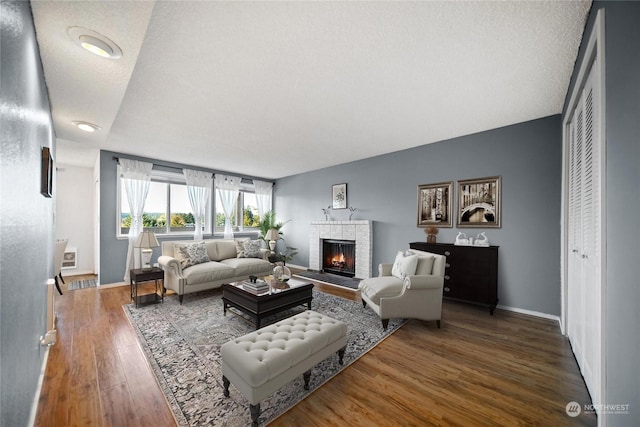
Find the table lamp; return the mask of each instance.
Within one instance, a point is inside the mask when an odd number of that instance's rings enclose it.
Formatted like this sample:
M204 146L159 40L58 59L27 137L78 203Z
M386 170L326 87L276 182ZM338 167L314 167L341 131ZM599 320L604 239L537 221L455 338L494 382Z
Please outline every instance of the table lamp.
M265 237L265 240L268 240L269 247L272 254L275 250L276 245L276 241L280 238L279 235L278 231L275 229L269 229Z
M152 248L159 247L159 244L154 233L151 231L143 231L139 236L134 247L141 248L141 256L143 265L142 270L144 271L148 271L152 269L150 263L153 252Z

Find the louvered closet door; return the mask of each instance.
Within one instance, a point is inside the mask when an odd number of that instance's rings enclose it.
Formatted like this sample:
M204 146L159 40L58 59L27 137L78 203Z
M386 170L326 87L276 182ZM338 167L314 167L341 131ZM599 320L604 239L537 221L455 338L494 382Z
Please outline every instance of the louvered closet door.
M600 100L597 85L596 67L592 66L579 102L574 112L571 127L571 144L569 148L568 235L569 246L568 273L568 321L567 330L575 355L588 388L595 403L599 402L600 379L601 323L601 224L601 150L598 109Z

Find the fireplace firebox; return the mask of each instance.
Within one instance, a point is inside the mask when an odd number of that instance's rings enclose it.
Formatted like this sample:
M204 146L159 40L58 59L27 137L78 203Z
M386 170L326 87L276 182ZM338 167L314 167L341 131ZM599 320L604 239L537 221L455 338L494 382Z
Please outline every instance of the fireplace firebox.
M347 240L343 240L323 239L323 271L348 277L355 277L355 248L356 246L355 241Z

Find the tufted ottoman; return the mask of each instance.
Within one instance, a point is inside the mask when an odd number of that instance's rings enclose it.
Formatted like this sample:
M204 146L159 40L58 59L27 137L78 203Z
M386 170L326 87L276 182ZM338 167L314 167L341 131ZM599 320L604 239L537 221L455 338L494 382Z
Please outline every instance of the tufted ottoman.
M260 401L272 394L299 375L303 375L305 383L304 388L308 391L311 368L333 353L338 351L339 363L343 364L343 357L347 342L347 324L316 312L309 310L225 343L221 348L224 395L229 397L229 384L232 383L249 402L253 426L257 426L260 409Z

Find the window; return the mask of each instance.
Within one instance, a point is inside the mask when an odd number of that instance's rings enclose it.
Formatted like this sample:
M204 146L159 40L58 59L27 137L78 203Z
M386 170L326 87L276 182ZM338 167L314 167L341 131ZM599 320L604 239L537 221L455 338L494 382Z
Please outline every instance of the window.
M232 226L234 232L258 231L261 218L258 210L256 198L251 185L247 184L243 184L243 188L240 189L234 212L232 219ZM215 191L215 229L216 233L223 233L225 224L225 216L218 192L219 191Z
M168 172L153 170L148 194L145 203L143 215L143 229L152 231L159 235L176 234L190 235L194 232L195 222L187 193L187 188L184 176L180 173ZM124 237L128 235L132 219L124 187L121 177L118 182L119 201L118 216L119 225L118 230L118 237ZM209 201L202 223L204 234L211 234L211 201Z

